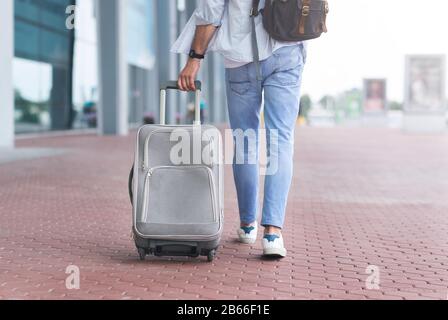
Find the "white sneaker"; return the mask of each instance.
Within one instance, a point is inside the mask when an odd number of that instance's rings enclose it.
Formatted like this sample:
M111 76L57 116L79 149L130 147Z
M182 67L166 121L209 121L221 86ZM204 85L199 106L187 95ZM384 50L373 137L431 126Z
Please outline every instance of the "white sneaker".
M258 230L257 224L253 226L247 227L241 227L237 230L237 234L240 242L246 244L253 244L256 242Z
M262 241L263 250L263 254L264 256L273 257L278 257L282 258L286 257L287 253L287 251L284 246L284 242L283 237L275 234L272 235L270 234L266 235L265 235Z

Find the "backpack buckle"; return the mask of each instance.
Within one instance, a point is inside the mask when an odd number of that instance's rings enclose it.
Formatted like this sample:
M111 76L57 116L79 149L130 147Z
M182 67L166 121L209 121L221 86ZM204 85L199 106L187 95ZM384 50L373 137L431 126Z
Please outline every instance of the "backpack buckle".
M306 17L309 16L310 12L310 6L306 5L302 7L302 16Z
M256 9L252 8L250 12L250 17L257 17L258 15L258 11L257 13Z

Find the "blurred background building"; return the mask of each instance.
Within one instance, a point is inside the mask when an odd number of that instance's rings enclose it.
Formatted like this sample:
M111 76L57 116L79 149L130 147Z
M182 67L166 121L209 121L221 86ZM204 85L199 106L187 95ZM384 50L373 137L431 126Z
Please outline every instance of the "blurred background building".
M144 122L158 121L158 87L161 82L176 79L178 71L187 58L169 53L170 47L195 8L196 1L174 0L2 0L0 4L3 37L0 49L2 58L8 51L8 45L13 39L13 57L2 62L12 66L12 73L10 77L2 75L2 82L13 82L13 114L6 115L7 107L3 108L0 117L14 117L14 134L33 133L79 129L99 129L100 133L111 134L126 134L129 128L137 127ZM225 95L223 86L218 83L218 79L223 79L224 70L219 56L210 53L205 61L201 76L204 81L203 102L204 118L209 122L226 122ZM167 116L172 124L190 121L189 105L191 96L171 93L169 97ZM11 126L2 125L3 140L12 140L11 135L6 136L6 130L11 131ZM122 97L117 98L117 92L122 92ZM11 143L3 141L3 145Z
M15 136L56 131L85 130L107 134L123 135L144 123L158 122L158 87L161 82L176 78L187 57L169 53L169 49L196 7L197 0L0 0L0 146L13 146ZM427 6L440 8L432 16L422 17L418 0L398 1L339 0L330 3L331 13L328 18L329 33L309 44L307 63L305 71L299 124L315 126L378 126L403 129L409 132L444 132L448 126L446 66L448 42L444 41L444 8L448 9L448 2L441 0L427 0ZM202 112L206 122L221 123L227 120L223 64L219 55L208 54L199 78L204 81ZM168 97L167 120L171 123L184 123L192 121L191 96L171 92ZM424 29L414 22L423 18ZM400 16L400 25L396 24L396 16ZM428 30L434 30L434 35L428 36ZM405 5L406 15L400 15Z

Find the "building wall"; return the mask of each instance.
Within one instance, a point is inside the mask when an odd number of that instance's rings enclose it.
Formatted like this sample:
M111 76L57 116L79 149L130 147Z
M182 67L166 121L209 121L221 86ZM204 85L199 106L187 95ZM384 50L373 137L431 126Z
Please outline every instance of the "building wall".
M13 32L14 26L13 15L14 5L13 0L4 0L0 2L0 69L1 70L0 79L0 148L10 148L14 146L14 103L12 77L13 79L11 62L13 59L14 43Z
M75 37L73 75L73 106L76 113L76 119L74 123L74 128L82 128L89 127L89 116L84 114L84 110L98 101L98 74L97 51L97 39L96 34L97 30L96 21L95 3L91 0L77 0L76 4Z

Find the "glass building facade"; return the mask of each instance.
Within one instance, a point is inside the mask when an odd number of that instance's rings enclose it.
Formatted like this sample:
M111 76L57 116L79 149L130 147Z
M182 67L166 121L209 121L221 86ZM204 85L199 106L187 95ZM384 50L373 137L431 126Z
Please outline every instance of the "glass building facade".
M74 0L15 0L14 6L15 18L15 57L13 63L15 98L15 110L16 132L31 132L47 130L59 130L71 128L74 116L71 106L72 96L72 74L74 39L74 30L66 29L66 16L60 12L65 13L67 7L74 4Z
M13 79L15 99L15 134L91 128L96 128L98 123L97 114L99 79L97 19L97 0L14 0L14 40ZM145 121L158 121L158 90L160 82L173 77L187 58L170 56L168 48L190 16L195 8L195 1L173 0L126 0L127 55L129 96L128 119L131 128L139 126ZM210 122L222 122L226 120L227 114L225 110L225 94L222 86L217 83L218 79L223 80L224 74L220 58L213 54L204 63L201 78L205 83L203 91L203 104L206 109L206 119ZM175 101L172 105L170 122L184 123L190 121L191 116L189 108L192 98L185 95L175 95ZM76 8L75 20L70 20L73 12L67 8ZM74 22L73 27L69 26L68 22ZM166 12L168 2L170 11ZM215 108L206 108L212 104ZM173 27L169 31L166 26Z

